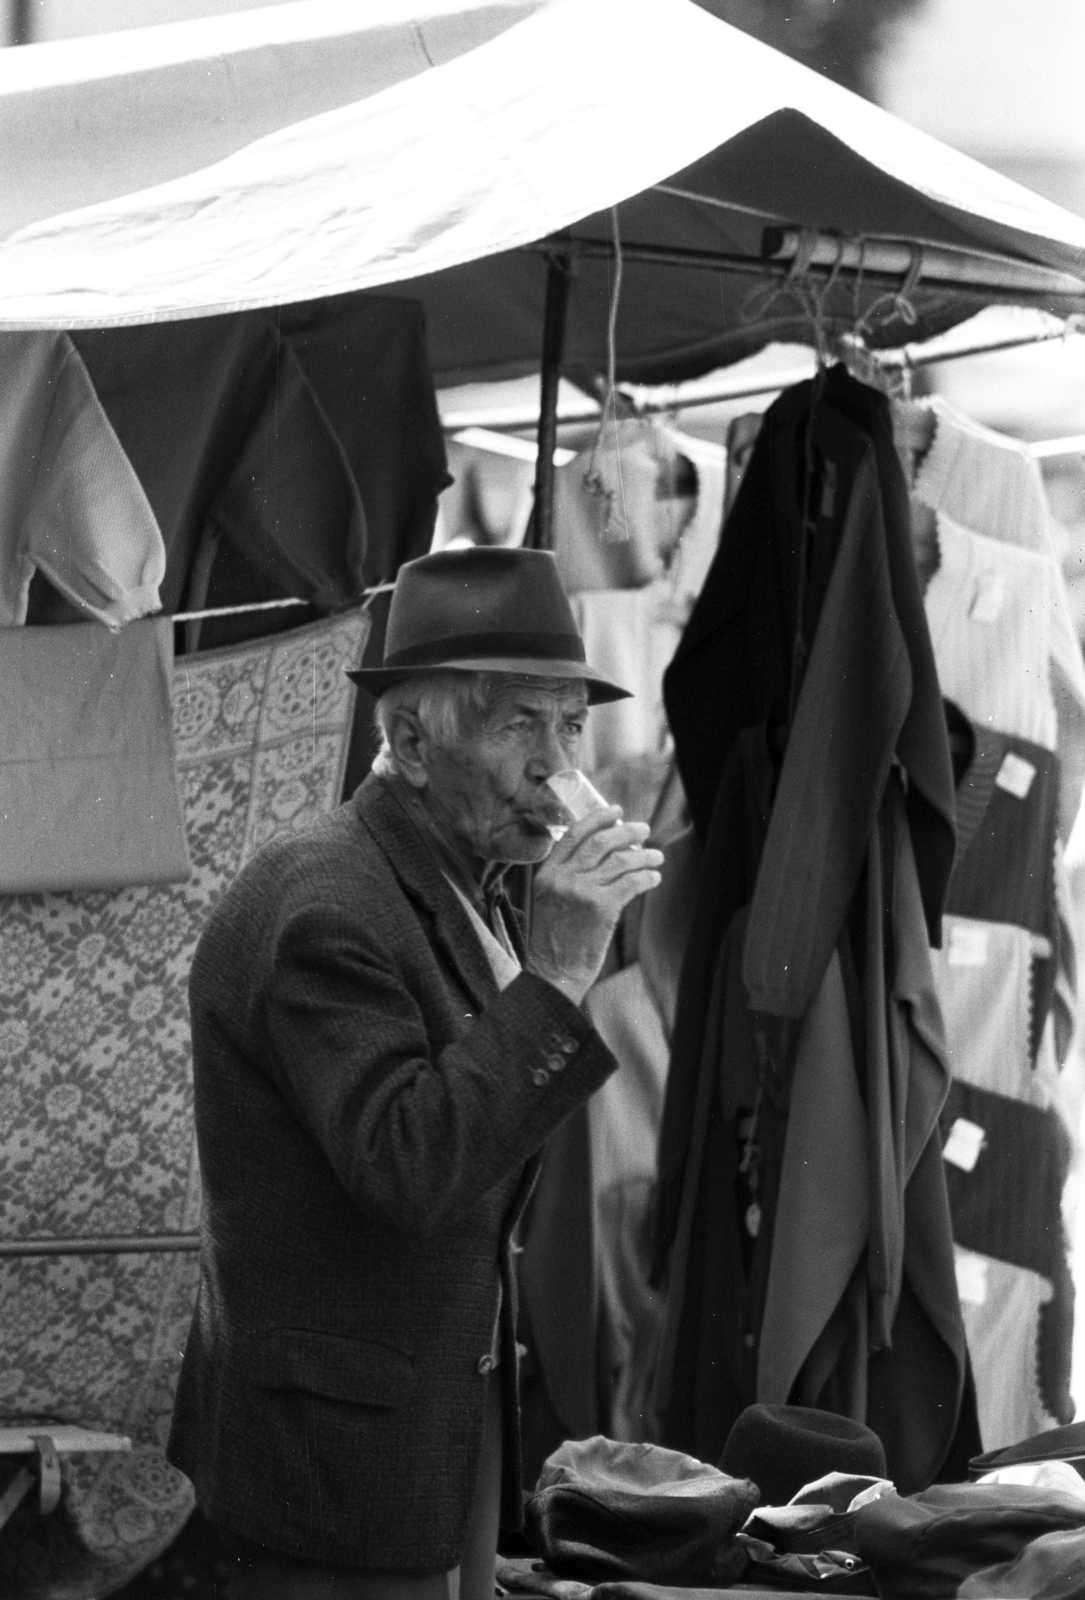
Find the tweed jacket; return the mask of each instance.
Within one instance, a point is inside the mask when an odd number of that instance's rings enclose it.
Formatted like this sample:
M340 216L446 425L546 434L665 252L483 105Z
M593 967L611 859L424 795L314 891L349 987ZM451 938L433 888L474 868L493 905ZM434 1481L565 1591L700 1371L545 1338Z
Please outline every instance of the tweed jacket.
M213 913L197 947L191 978L196 1124L204 1192L200 1291L182 1367L168 1457L193 1480L202 1511L221 1527L297 1557L362 1569L439 1572L459 1564L478 1466L494 1319L502 1282L500 1367L506 1404L504 1518L520 1520L511 1235L546 1137L605 1080L616 1064L583 1014L554 987L525 971L499 994L476 932L433 856L382 779L370 776L348 804L303 832L274 840L245 868Z

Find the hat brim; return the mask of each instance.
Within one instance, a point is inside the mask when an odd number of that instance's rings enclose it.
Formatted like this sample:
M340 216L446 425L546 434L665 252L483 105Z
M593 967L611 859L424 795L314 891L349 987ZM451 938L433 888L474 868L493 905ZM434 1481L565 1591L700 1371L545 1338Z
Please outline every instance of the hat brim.
M631 692L613 683L583 662L538 658L496 658L491 657L443 661L397 668L360 668L347 671L347 677L377 697L387 689L420 674L438 671L488 672L538 678L580 680L586 684L589 705L606 703L632 697Z

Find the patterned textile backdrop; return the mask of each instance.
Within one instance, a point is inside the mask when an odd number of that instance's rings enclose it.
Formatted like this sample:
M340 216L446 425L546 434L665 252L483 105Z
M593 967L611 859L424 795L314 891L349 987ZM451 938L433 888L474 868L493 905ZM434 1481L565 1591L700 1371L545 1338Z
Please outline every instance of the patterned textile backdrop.
M196 1229L200 1197L192 1113L187 975L203 919L256 848L284 829L301 827L339 802L355 690L342 670L360 661L369 617L355 612L290 633L177 661L172 682L178 773L193 869L187 883L81 895L26 895L0 901L0 1239L49 1239ZM143 1254L20 1258L0 1261L0 1423L45 1418L129 1434L135 1446L130 1454L65 1457L62 1505L45 1520L26 1502L0 1535L0 1593L8 1600L84 1600L119 1587L166 1547L193 1509L191 1486L163 1457L175 1383L196 1287L195 1255Z

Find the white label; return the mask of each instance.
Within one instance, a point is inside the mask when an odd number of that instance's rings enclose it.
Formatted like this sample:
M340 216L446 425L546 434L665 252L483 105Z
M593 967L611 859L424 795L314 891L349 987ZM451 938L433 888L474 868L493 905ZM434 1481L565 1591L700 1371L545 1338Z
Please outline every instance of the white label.
M962 922L952 924L949 930L948 965L958 967L980 967L986 965L988 948L988 929L980 925Z
M971 620L977 623L989 625L996 622L1001 614L1005 598L1006 582L1004 573L993 572L983 574L978 578L976 589L969 615Z
M1027 797L1036 772L1035 766L1027 760L1012 752L1007 752L996 777L996 785L1000 788L1021 800Z
M985 1257L958 1248L955 1252L955 1271L959 1298L962 1304L980 1306L985 1303L987 1296L987 1285L988 1263Z
M943 1152L943 1159L966 1173L973 1172L985 1142L985 1134L983 1128L965 1118L957 1118L951 1128Z

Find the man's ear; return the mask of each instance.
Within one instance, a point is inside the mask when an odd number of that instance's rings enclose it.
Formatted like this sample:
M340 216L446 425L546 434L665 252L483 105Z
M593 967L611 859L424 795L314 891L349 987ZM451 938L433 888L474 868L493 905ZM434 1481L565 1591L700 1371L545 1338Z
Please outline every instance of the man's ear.
M409 710L403 709L394 714L389 735L389 741L399 772L416 789L422 790L428 783L428 774L423 757L423 747L426 737L417 716Z

